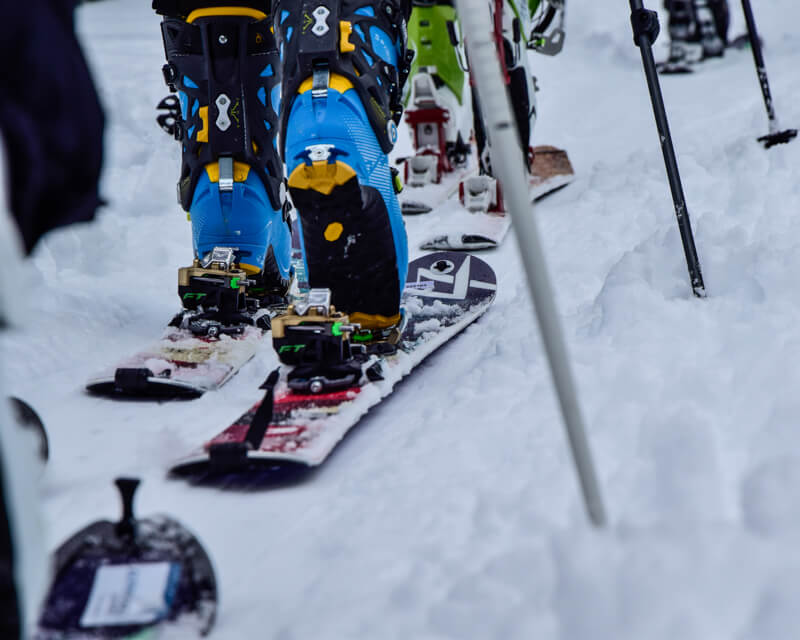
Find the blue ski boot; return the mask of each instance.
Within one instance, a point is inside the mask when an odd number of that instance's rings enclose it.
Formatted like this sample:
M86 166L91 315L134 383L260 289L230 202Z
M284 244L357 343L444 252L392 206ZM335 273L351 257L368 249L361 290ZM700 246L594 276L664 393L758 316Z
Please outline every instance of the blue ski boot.
M247 281L247 294L268 302L286 295L289 286L291 239L282 162L277 149L278 109L280 90L280 61L271 21L266 14L253 8L226 6L197 9L181 16L178 2L155 0L154 9L163 15L162 30L167 62L163 70L168 87L179 96L159 105L169 111L158 120L181 142L183 154L177 198L191 219L196 269L210 266L215 248L233 249L234 284ZM180 291L185 308L194 308L200 300L209 300L209 280L181 272ZM225 287L232 278L219 278ZM196 292L192 283L199 283Z
M396 0L279 0L275 6L274 22L282 63L281 145L287 169L289 191L299 216L308 280L311 288L330 290L335 309L348 313L351 321L368 330L385 331L401 323L400 302L405 283L408 260L407 240L397 195L398 185L396 173L389 165L388 154L395 142L402 109L402 90L413 54L406 49L406 25L411 3Z

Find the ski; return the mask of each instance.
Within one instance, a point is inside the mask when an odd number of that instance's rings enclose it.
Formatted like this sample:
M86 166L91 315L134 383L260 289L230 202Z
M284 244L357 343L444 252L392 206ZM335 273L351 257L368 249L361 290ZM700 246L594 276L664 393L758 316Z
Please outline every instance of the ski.
M359 348L357 333L345 345L342 337L355 330L329 306L323 290L313 289L303 308L289 307L297 316L280 329L274 328L276 350L284 356L299 353L338 354L339 358L320 358L315 367L300 359L295 367L285 364L271 374L262 387L265 396L233 423L193 453L177 461L170 469L171 475L196 480L266 471L277 476L288 470L307 470L322 464L337 444L367 411L389 395L397 383L429 355L462 331L486 311L496 296L496 277L491 267L479 258L463 253L441 252L420 257L410 263L403 301L406 323L396 343L378 342ZM296 345L297 335L315 335L314 344Z
M159 631L169 627L173 637L195 637L207 635L215 621L217 602L216 578L211 561L198 539L175 519L161 515L138 519L133 514L134 494L139 483L137 479L122 478L115 481L122 499L123 515L119 522L100 520L85 527L69 538L55 551L53 576L33 640L87 640L101 638L156 638Z
M463 181L459 199L448 200L434 212L437 218L432 235L422 241L421 248L425 250L478 250L495 248L501 244L508 232L511 222L505 211L498 183L489 176L475 176ZM550 146L538 146L534 150L529 189L531 203L538 201L570 184L576 177L566 151Z

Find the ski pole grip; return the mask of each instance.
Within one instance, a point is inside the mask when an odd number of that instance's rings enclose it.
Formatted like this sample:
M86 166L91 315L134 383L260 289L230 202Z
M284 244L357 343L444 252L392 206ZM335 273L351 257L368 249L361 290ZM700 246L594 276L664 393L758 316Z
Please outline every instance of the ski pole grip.
M135 517L133 511L133 504L135 493L141 481L136 478L118 478L114 481L120 493L123 510L122 517L117 526L117 533L121 536L126 535L130 536L135 534Z
M642 47L641 38L644 35L648 40L650 46L654 44L660 32L660 25L657 12L643 8L641 0L631 0L632 11L631 14L631 21L634 37L634 42L636 46Z

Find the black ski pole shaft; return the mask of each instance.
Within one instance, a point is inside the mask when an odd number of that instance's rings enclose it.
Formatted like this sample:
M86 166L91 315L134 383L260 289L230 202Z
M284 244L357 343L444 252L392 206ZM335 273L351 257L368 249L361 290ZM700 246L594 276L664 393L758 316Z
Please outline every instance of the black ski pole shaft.
M750 2L749 0L741 0L747 26L748 34L757 74L769 121L769 134L758 138L758 141L763 142L767 149L778 144L787 143L797 136L797 130L793 129L781 130L775 111L762 50L761 43Z
M632 25L635 43L640 49L646 77L670 187L693 292L698 297L705 297L705 288L695 244L673 144L671 136L652 49L660 29L657 12L644 9L643 0L630 0Z

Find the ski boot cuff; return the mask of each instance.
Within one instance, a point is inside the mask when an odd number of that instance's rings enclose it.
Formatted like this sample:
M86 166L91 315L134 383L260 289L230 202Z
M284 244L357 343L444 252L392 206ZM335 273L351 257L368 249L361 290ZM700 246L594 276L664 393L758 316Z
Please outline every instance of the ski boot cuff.
M276 138L278 121L277 108L280 98L280 62L270 22L264 12L244 7L219 7L194 10L185 19L165 18L161 24L167 63L163 69L165 80L171 91L178 93L179 113L174 113L173 134L182 143L183 165L178 187L179 203L189 212L197 182L208 167L216 167L221 190L229 189L233 183L246 179L244 171L225 171L229 167L247 166L258 174L265 187L273 209L278 211L284 208L283 167L277 151Z
M299 93L310 91L314 97L327 95L328 88L336 88L334 83L356 90L364 107L369 121L384 154L392 149L397 138L397 129L402 113L402 89L407 78L413 53L406 48L406 22L411 3L401 0L384 0L364 5L354 0L304 0L302 4L285 0L277 3L274 19L283 67L283 106L280 131L285 132L294 101Z

